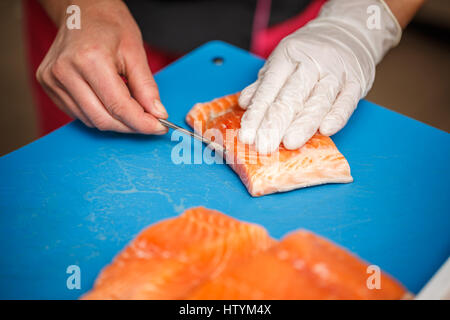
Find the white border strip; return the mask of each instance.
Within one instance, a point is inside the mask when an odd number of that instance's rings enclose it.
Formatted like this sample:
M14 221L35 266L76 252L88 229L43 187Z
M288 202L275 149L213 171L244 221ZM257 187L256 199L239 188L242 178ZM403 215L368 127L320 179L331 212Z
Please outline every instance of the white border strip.
M450 300L450 256L436 273L414 299L418 300Z

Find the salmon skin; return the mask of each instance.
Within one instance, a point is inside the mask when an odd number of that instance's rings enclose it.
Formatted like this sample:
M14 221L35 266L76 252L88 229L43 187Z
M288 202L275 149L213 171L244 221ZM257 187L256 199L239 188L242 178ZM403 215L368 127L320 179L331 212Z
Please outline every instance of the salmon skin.
M149 227L139 234L99 275L92 290L81 299L399 299L404 297L406 290L387 274L381 273L379 289L369 289L367 282L370 275L367 271L368 264L364 262L344 249L310 232L302 230L290 234L280 241L276 241L269 236L265 229L257 225L238 221L217 211L200 207L188 210L178 217L165 220Z
M241 143L237 137L237 133L240 126L240 121L244 111L239 107L238 102L239 93L215 99L211 102L195 104L186 117L186 121L195 131L211 140L221 144L227 149L226 161L238 175L252 196L260 196L277 192L282 192L305 187L328 183L348 183L353 181L348 162L336 147L331 138L317 133L302 147L296 150L286 150L282 143L278 150L269 155L259 155L254 146Z

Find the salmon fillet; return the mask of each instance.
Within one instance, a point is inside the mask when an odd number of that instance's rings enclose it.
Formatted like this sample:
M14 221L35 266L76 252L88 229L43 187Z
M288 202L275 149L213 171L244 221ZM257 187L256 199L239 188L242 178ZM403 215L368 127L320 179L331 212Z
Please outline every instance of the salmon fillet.
M191 295L188 299L261 299L265 300L270 299L400 299L405 297L406 290L398 283L383 272L380 278L380 289L369 289L366 283L370 275L366 272L368 265L347 251L322 238L307 231L297 231L287 236L268 250L261 252L251 259L239 265L239 268L229 268L219 276L206 282Z
M239 93L216 99L210 102L196 104L189 112L186 117L186 122L198 133L224 146L227 150L226 161L238 175L252 196L260 196L272 193L287 191L299 188L328 183L347 183L353 181L348 162L336 147L331 138L316 133L304 146L296 150L288 150L281 144L279 149L270 155L259 155L253 145L247 145L240 142L237 137L237 133L240 126L240 120L244 112L238 105Z
M256 225L240 222L219 212L200 207L188 210L178 217L166 220L151 226L138 235L114 260L110 265L105 268L97 279L93 290L86 294L82 299L180 299L185 297L196 287L210 278L218 275L228 266L246 258L270 247L274 240L270 238L265 229Z
M263 227L238 221L219 212L200 207L188 210L178 217L165 220L149 227L137 236L99 275L92 290L81 298L86 299L399 299L405 296L405 289L397 282L382 272L380 281L381 289L368 290L367 281L370 275L367 271L367 264L344 249L310 232L301 230L288 235L278 242L271 238Z

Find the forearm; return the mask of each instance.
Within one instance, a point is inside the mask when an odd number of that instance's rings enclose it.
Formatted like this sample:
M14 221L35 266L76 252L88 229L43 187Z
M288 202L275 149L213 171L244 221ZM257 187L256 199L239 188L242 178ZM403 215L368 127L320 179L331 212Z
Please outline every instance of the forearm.
M416 13L424 3L427 0L385 0L385 2L389 7L391 11L397 19L401 27L404 29L412 19Z

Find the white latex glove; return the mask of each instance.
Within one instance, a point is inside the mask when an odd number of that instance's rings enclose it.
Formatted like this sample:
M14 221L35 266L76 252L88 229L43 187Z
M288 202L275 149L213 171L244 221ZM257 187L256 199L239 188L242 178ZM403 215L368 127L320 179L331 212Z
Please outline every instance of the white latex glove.
M388 50L399 42L401 35L401 29L396 19L382 0L331 0L324 5L318 18L282 40L270 56L259 73L257 81L243 90L239 99L240 106L247 110L242 118L239 137L242 142L250 144L255 143L259 153L269 153L277 149L281 141L287 149L296 149L302 146L319 130L322 135L331 135L343 128L356 107L359 100L367 94L374 80L376 65ZM378 7L380 15L380 29L369 29L367 22L371 14L369 7L374 5Z

